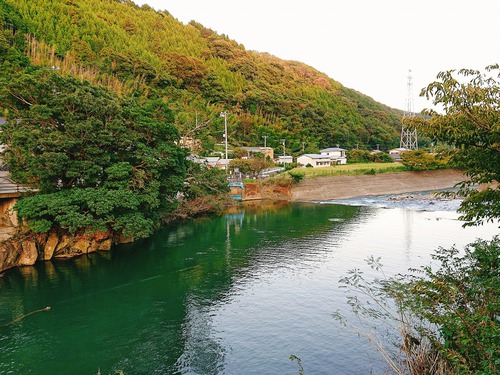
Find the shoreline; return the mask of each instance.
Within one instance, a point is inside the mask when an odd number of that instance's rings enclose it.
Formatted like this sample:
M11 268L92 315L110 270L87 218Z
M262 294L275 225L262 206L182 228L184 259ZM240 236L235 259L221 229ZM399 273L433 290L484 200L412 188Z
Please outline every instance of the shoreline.
M444 170L422 171L392 172L382 173L374 175L334 176L325 176L308 179L305 179L292 188L291 197L291 201L296 202L307 202L354 198L364 196L370 196L396 194L400 194L423 191L444 189L453 187L458 183L468 179L461 171L454 169L442 169Z

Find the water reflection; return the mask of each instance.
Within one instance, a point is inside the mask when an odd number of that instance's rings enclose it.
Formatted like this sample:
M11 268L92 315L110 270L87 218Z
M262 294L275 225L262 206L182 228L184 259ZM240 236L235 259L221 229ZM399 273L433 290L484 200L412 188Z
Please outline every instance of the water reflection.
M373 358L368 344L339 331L330 314L342 305L336 282L346 270L360 264L369 254L388 256L390 270L401 271L418 257L424 257L430 242L433 249L445 232L455 239L460 225L452 218L436 221L444 215L341 205L253 203L217 218L201 219L164 228L150 238L116 248L109 252L97 253L66 261L45 262L35 266L10 270L0 277L0 324L42 307L52 306L50 313L32 315L20 324L0 328L0 373L27 373L35 367L42 374L77 372L92 374L100 367L102 374L122 370L127 374L297 373L297 367L288 360L290 353L301 357L309 373L329 373L344 374L369 371Z

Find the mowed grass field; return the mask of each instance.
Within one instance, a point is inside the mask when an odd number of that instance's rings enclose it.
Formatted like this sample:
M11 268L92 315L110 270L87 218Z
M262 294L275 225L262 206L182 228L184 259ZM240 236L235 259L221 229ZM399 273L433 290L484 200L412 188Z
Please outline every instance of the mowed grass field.
M291 172L302 172L305 174L305 178L311 178L323 176L346 175L375 174L389 172L400 172L409 170L405 166L399 163L358 163L354 164L337 165L329 167L309 168L305 167L295 168Z

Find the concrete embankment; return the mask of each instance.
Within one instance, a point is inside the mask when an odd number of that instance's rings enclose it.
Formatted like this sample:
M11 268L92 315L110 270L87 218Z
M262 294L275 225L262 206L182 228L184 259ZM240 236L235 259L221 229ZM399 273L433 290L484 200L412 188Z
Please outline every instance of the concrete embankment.
M291 200L296 201L313 201L328 200L352 198L362 196L368 196L405 193L420 191L443 189L452 187L456 184L467 179L460 170L446 169L445 170L423 171L415 171L391 173L384 173L373 175L337 176L328 176L302 180L298 185L293 187L291 194Z

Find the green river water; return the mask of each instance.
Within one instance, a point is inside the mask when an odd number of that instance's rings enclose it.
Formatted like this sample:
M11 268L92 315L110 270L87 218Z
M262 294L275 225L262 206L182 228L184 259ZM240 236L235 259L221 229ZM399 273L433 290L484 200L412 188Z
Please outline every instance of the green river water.
M439 246L464 245L478 237L489 238L498 231L497 225L463 229L455 212L413 210L402 207L384 208L329 204L276 204L250 206L215 218L200 219L163 228L150 238L102 252L68 260L39 263L35 266L9 270L0 275L0 374L89 374L142 374L299 374L299 366L288 358L293 354L301 358L306 374L383 374L386 366L370 345L362 338L338 325L331 314L338 309L349 315L338 279L351 268L362 267L368 255L381 256L387 273L404 272L408 267L428 263L430 253ZM50 305L51 310L37 312L11 324L17 318Z

